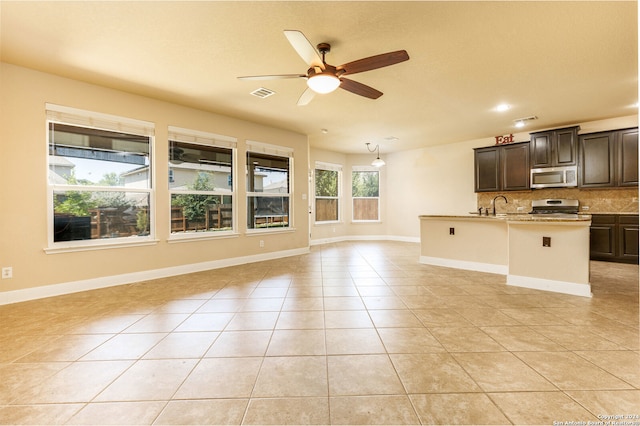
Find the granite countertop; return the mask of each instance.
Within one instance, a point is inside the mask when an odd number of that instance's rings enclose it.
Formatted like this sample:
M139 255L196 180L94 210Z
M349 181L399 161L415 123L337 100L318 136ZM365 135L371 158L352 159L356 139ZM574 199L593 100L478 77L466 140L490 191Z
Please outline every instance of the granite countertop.
M470 213L468 214L462 214L458 215L454 214L448 215L420 215L419 218L459 218L483 220L517 221L520 222L576 222L591 221L591 214L564 215L560 216L528 214L515 213L490 215L489 216L481 215L477 213Z

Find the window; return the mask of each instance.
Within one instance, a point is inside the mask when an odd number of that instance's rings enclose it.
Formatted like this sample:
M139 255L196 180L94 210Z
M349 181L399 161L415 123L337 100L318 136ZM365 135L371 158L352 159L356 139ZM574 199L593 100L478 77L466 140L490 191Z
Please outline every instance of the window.
M48 193L52 214L49 238L49 247L87 246L99 244L137 242L150 239L153 232L153 216L149 210L153 202L150 164L153 124L51 105L47 105L48 145Z
M234 231L234 202L233 179L235 148L236 144L235 139L212 134L171 127L169 131L169 188L171 199L171 233L175 235L188 234L192 236L199 232L209 232Z
M353 221L380 221L379 208L379 171L364 168L362 169L354 169L352 172L352 188L353 210Z
M342 169L340 165L329 164L317 162L315 168L315 219L316 223L327 222L336 222L340 220L340 184Z
M247 162L247 229L282 228L290 228L289 213L290 215L291 172L292 164L291 151L283 147L276 147L252 142L248 143Z

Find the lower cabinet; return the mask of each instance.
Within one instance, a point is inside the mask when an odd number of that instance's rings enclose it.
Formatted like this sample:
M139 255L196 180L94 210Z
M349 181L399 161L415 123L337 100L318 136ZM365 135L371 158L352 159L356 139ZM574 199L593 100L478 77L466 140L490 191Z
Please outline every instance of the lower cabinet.
M628 263L638 263L639 257L639 228L638 215L593 215L590 231L590 259L595 260Z

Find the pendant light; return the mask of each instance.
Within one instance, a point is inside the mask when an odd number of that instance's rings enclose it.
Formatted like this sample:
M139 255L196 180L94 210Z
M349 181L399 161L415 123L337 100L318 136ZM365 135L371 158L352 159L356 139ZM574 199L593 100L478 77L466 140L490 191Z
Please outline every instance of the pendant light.
M369 152L376 152L377 156L377 158L370 164L373 166L378 168L384 166L386 163L380 158L379 151L379 145L376 145L376 147L372 149L369 147L370 143L366 143L367 148Z

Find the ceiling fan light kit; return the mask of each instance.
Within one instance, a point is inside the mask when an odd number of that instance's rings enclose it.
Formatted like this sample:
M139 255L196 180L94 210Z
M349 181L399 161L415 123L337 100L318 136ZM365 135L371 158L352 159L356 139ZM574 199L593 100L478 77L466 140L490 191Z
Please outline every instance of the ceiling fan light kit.
M340 85L340 80L334 75L326 73L321 73L312 75L308 78L307 83L308 87L312 89L315 93L324 94L330 93L337 89Z
M318 43L317 50L301 32L296 30L285 30L284 34L294 49L309 67L306 74L261 75L255 76L243 76L237 78L244 80L261 80L303 78L307 80L308 89L301 95L297 103L298 106L307 105L313 98L315 93L327 94L339 88L370 99L378 99L383 93L367 85L342 77L344 75L353 74L372 70L396 64L408 60L409 56L405 50L399 50L360 59L336 67L326 63L325 58L326 53L330 52L331 46L327 43Z

